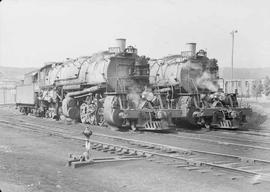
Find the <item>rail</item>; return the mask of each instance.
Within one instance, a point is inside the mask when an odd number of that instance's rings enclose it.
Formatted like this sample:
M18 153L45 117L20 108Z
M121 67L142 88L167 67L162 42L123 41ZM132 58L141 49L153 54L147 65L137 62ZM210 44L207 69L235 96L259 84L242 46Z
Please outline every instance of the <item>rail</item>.
M165 158L166 161L177 160L177 164L200 169L203 168L212 168L234 172L250 176L258 176L262 177L262 181L265 178L269 178L269 173L264 171L270 168L270 161L254 158L249 158L242 156L219 153L212 152L178 147L145 141L121 137L102 134L93 134L98 138L90 140L94 149L112 153L120 154L137 155L138 157L153 158L155 162L160 160L154 158ZM52 136L62 137L67 139L71 139L81 141L85 140L83 137L71 135L71 134L63 131L51 130L44 129L44 126L21 124L19 125L14 123L14 124L6 126L18 129L34 131L43 134L48 134ZM0 123L6 123L2 121Z

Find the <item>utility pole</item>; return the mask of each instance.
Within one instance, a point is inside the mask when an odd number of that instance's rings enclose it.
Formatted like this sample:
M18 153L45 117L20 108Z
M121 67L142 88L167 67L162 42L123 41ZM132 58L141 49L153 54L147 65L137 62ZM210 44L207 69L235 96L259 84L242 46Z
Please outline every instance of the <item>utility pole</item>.
M234 75L233 63L234 59L234 37L235 33L239 32L237 30L233 30L233 31L229 33L232 35L232 46L231 61L231 77L233 81Z

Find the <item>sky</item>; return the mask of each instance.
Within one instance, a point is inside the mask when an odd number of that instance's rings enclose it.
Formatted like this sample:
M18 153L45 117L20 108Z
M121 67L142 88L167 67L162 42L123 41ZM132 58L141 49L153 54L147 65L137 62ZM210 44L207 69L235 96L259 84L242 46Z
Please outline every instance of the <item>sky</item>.
M127 38L127 44L136 47L140 55L145 55L152 58L160 58L168 55L181 53L185 48L185 44L189 42L197 42L197 49L206 49L210 58L217 58L220 67L231 67L231 54L232 38L230 34L231 30L238 30L235 37L234 67L270 67L270 18L270 1L258 0L3 0L0 4L0 66L21 67L41 67L45 62L62 61L68 58L90 55L96 52L105 50L114 44L115 38Z

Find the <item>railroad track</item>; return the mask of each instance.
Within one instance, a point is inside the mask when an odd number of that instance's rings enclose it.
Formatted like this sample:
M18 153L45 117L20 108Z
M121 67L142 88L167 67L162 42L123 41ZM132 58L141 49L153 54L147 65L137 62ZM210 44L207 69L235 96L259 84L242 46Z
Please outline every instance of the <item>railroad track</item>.
M241 141L241 139L236 139L238 138L234 136L239 136L239 134L242 138L243 135L254 136L265 137L266 140L269 140L270 134L270 130L257 130L259 131L250 130L246 131L242 130L232 130L234 131L228 130L229 131L223 130L219 130L215 132L220 132L218 133L223 134L222 136L218 136L216 135L210 134L211 140L214 140L211 138L224 139L232 139L235 141ZM9 109L9 112L16 116L17 119L18 117L18 116L31 118L36 119L36 117L30 116L25 116L18 112L14 112L14 110ZM169 134L175 137L180 137L184 138L183 137L182 135L187 134L194 136L195 135L200 135L198 134L197 134L186 132L181 131L181 135L182 136L178 136L174 134ZM251 140L245 139L244 142L249 142L247 141L254 142L254 140ZM269 144L270 142L259 141L257 142ZM203 133L203 134L208 136L209 135L206 131L206 133ZM192 139L190 136L187 136L187 138ZM5 115L6 117L10 117L9 115ZM230 136L225 136L225 134L229 135ZM229 142L224 142L227 143ZM48 120L47 118L46 120Z
M184 132L183 130L179 133L182 135L172 134L167 134L165 135L171 135L169 136L184 139L199 140L206 141L219 144L230 145L241 145L241 143L249 143L251 144L246 147L256 148L258 147L252 147L252 145L261 145L266 148L270 147L270 142L268 142L270 136L270 132L258 131L236 131L238 130L231 131L221 130L215 131L213 135L212 133L214 132L205 132L201 134L196 133ZM10 112L14 114L18 119L18 115L19 116L23 117L19 119L24 119L25 117L30 118L34 120L40 121L39 124L41 123L40 118L25 116L10 110ZM254 139L247 139L249 138L242 139L243 135L248 135L246 136L254 137ZM10 117L9 115L5 115L5 117ZM45 121L50 121L49 119L45 119ZM151 134L157 134L152 132ZM231 142L227 141L230 140Z
M211 134L211 137L215 137L219 139L221 140L219 140L204 138L202 138L198 137L198 133L195 137L193 133L193 136L185 135L187 134L180 135L166 134L166 137L174 137L183 140L183 139L188 141L192 140L205 142L219 145L232 146L237 147L241 147L257 149L266 150L270 150L270 142L264 142L260 141L259 140L260 144L269 145L267 146L258 146L258 143L253 140L242 139L238 139L237 142L241 141L242 142L250 142L250 144L237 143L233 142L229 142L224 137L212 136ZM40 121L36 123L26 123L19 121L20 125L27 125L34 126L42 128L48 129L51 127L47 125L44 126L40 124L42 124ZM64 128L59 126L53 126L53 129L49 129L52 130L59 129L63 131L68 131ZM75 129L71 131L73 132L77 132L77 130ZM18 119L11 119L13 120L12 122L16 121ZM150 133L152 134L156 134L160 136L160 134L156 133ZM98 136L100 135L96 133L94 135ZM5 123L9 123L7 120ZM223 141L219 141L222 140L225 140ZM72 130L67 130L70 131ZM0 121L1 123L1 119Z
M254 140L248 139L233 138L225 136L220 136L204 134L198 134L190 133L186 134L182 132L179 134L166 134L166 136L174 138L189 140L193 140L200 141L217 144L219 145L234 146L246 147L250 148L259 149L270 150L270 142L264 141L258 141L258 142ZM153 134L159 134L157 133L150 133ZM250 144L245 144L248 143Z
M270 161L260 159L224 154L198 150L194 150L156 143L114 136L102 134L93 134L98 138L92 141L93 149L120 155L131 155L146 158L158 162L162 161L168 165L172 165L178 167L185 167L191 170L197 169L200 171L205 171L205 167L210 170L214 168L219 170L242 174L250 176L260 176L264 180L268 181L270 170ZM63 138L84 141L84 138L72 135L66 132L49 129L44 129L44 126L28 124L23 124L19 125L15 123L11 123L0 121L0 124L4 124L9 127L24 130L34 131L42 134L46 134ZM233 175L232 178L236 178Z
M185 133L181 132L181 135L171 134L167 134L163 137L175 138L183 140L192 141L190 140L196 141L205 142L213 144L228 146L236 147L240 147L257 149L266 150L270 150L270 142L263 141L259 140L251 140L244 138L246 139L239 139L233 138L226 136L220 136L203 134ZM41 119L32 118L30 119L37 122L35 123L27 123L25 124L41 127L48 129L49 128L48 123L47 125L48 121L46 118L45 122L39 120ZM60 127L60 126L64 124L60 124L59 126L52 125L54 130L56 128L61 130L66 131L66 128ZM17 116L16 118L9 117L10 121L14 121L19 120ZM161 136L159 135L161 134L156 133L147 133L145 134ZM77 132L77 129L69 130L71 129L67 130L73 132ZM42 126L41 124L45 125L46 127ZM22 124L21 120L19 123ZM210 137L211 139L208 138Z
M251 145L241 144L230 142L224 141L226 142L215 141L217 140L203 138L193 137L194 135L198 136L196 135L198 134L192 134L192 136L184 135L186 136L180 135L169 135L177 138L193 140L198 140L206 142L216 143L220 145L225 145L238 146L252 148L256 149L269 150L269 147L264 147ZM42 129L46 129L48 130L50 126L44 126L40 125L42 121L42 123L45 123L49 120L42 120L32 117L26 117L32 120L36 120L38 122L34 123L25 123L25 120L24 120L26 116L20 116L23 118L13 117L9 115L5 115L5 118L9 118L10 120L19 121L24 127L26 126L30 126L27 128L31 129L33 127L38 127ZM213 155L225 157L229 157L233 158L234 157L239 160L241 161L237 163L243 163L243 159L248 161L249 163L252 162L268 163L268 162L261 159L257 159L238 156L231 155L227 154L223 154L211 153ZM133 144L130 139L108 135L100 134L93 134L98 137L108 138L112 140L121 140L121 143L122 142L132 143L132 145L134 145L134 141L133 140ZM58 126L54 126L52 130L51 128L49 131L54 133L58 132L58 134L63 134L63 131L67 131L66 129ZM188 149L178 148L177 151L188 151L187 154L193 153L203 152L200 154L207 152L209 155L209 152L205 151L192 150ZM144 145L148 146L148 147L153 145L153 143L149 143L145 144L146 143L142 144ZM232 161L232 163L228 163L231 165L236 166L237 162ZM214 135L215 138L220 139L225 139L225 137L215 136ZM169 152L171 148L175 148L174 146L167 146L168 150ZM139 140L135 140L135 143L139 143L144 142ZM55 128L59 129L62 131L56 131ZM265 144L269 144L269 142L262 142ZM163 147L167 145L162 145L163 146L158 148L165 148ZM247 139L243 140L241 138L241 141L246 141L247 141ZM70 129L69 131L64 134L69 134ZM156 144L154 145L161 145L161 144L154 143ZM250 140L250 142L255 142L252 140ZM108 143L104 145L108 145ZM208 158L204 158L202 159L206 159ZM246 168L250 168L249 166ZM240 141L239 139L236 140ZM201 162L204 163L205 165L205 162ZM78 130L73 130L76 131ZM242 167L244 166L239 166Z
M162 137L167 137L169 141L172 137L178 138L176 139L186 140L189 142L192 140L196 141L219 145L227 147L231 147L233 148L237 147L241 147L243 151L248 149L252 149L263 150L265 150L261 152L264 153L264 151L269 151L270 149L270 144L269 142L257 141L245 139L238 139L233 142L229 142L227 141L228 137L224 137L216 136L211 135L212 139L206 138L201 138L202 134L190 134L193 136L188 135L185 133L181 133L181 135L177 135L167 134L163 136L162 134ZM48 125L48 120L45 120L44 122L39 119L34 118L30 118L28 119L36 121L36 123L28 123L21 120L16 117L16 119L9 117L10 120L6 122L6 123L18 121L19 124L24 124L42 128L47 129L51 128ZM53 125L53 129L49 129L53 131L56 129L69 132L78 133L78 129L73 129L65 130L67 129L59 126L57 126ZM81 129L84 126L78 125ZM207 135L203 135L203 137L208 137ZM44 126L40 124L44 124L45 123L47 124ZM160 133L156 135L160 136ZM232 140L232 137L228 139ZM248 142L250 144L244 144ZM98 136L97 132L95 135ZM150 133L152 134L150 135L154 134L156 133ZM114 136L109 136L112 137Z

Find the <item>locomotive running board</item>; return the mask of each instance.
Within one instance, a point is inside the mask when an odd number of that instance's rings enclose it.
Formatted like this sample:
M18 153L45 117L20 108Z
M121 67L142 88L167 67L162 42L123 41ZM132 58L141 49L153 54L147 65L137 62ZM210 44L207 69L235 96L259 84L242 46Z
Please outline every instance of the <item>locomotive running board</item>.
M74 168L82 167L83 166L96 164L101 163L119 162L124 161L136 160L140 160L144 158L140 157L138 157L124 156L122 157L116 156L112 157L106 157L96 158L84 161L82 161L79 159L72 159L68 160L68 162L67 166Z

